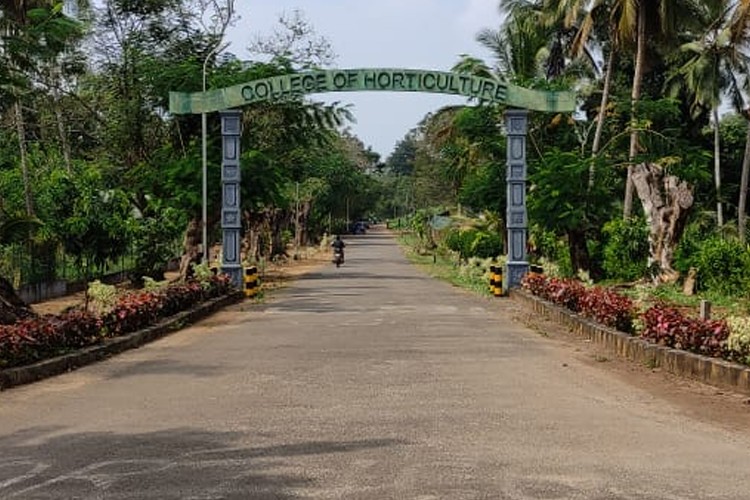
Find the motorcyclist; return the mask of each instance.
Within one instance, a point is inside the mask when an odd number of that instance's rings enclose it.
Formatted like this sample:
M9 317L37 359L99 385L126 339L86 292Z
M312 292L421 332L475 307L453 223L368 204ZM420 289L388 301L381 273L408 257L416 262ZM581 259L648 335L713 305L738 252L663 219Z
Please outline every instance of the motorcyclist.
M344 259L344 248L346 245L343 240L342 240L340 235L337 235L331 245L334 249L334 252L340 252L341 256L341 260L343 263Z

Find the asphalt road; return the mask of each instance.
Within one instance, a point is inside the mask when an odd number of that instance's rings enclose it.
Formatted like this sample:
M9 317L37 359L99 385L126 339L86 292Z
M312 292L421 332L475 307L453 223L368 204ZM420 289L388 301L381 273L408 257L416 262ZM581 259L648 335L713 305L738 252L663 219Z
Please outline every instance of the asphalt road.
M427 277L409 265L389 235L378 233L350 239L344 268L328 265L294 283L263 306L237 306L158 342L54 379L0 393L0 499L295 499L750 499L750 436L693 419L678 407L572 356L569 350L514 322L496 300L478 298Z

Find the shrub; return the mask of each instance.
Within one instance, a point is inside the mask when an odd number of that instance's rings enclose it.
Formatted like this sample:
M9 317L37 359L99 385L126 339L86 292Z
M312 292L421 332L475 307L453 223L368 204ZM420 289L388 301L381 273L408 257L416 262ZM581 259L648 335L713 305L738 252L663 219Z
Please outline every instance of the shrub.
M707 290L728 295L735 295L746 288L750 282L750 254L741 242L734 240L725 239L717 236L708 239L700 246L694 260L694 264L698 271L698 282L700 287Z
M729 335L729 328L725 320L702 320L685 316L675 308L664 305L656 305L647 310L642 317L644 328L641 337L661 345L689 351L704 355L722 357L727 354L727 342Z
M101 314L111 309L115 304L117 300L117 290L115 286L101 283L98 279L89 284L88 289L88 296L90 301L90 305L95 312Z
M600 323L627 333L632 333L635 311L632 300L613 291L600 287L586 288L579 282L572 280L563 280L555 278L548 278L542 275L527 274L522 281L522 287L534 295L579 313Z
M545 271L549 268L548 263L554 265L555 269L555 274L547 273L559 277L570 277L574 276L575 272L572 268L569 245L566 242L551 231L547 231L535 224L530 227L529 232L529 256L532 260L537 259L540 263L544 262Z
M603 250L603 259L602 266L608 278L627 281L631 281L645 276L647 269L647 260L649 255L648 228L642 219L632 219L628 220L616 219L605 224L602 230L606 238Z
M522 288L526 289L532 294L544 298L545 294L546 296L547 279L545 276L538 274L527 273L522 280L521 284Z
M165 288L170 285L168 280L158 281L148 276L144 276L143 281L144 285L142 290L151 292L154 291L158 291Z
M727 341L727 347L729 351L729 358L746 364L750 364L750 318L746 317L739 317L733 316L726 319L730 332Z
M472 246L478 234L477 229L458 229L454 228L449 231L444 241L447 248L452 251L456 252L461 260L465 260L472 256Z
M161 319L187 309L204 300L216 297L227 293L232 287L226 275L211 278L209 289L204 289L198 281L169 287L156 292L137 292L119 297L112 308L101 316L78 310L73 310L57 316L51 315L25 320L12 325L0 326L0 368L25 365L77 349L99 343L107 336L113 336L128 333L152 325Z
M497 233L478 232L470 245L469 257L475 257L483 259L487 259L495 257L503 253L503 242L501 237Z
M72 350L95 344L101 340L100 328L101 324L97 316L81 311L72 311L58 316L50 315L24 320L15 324L0 327L0 367L4 368L29 364L54 356L64 354Z
M601 287L591 287L593 288L587 289L580 302L580 309L581 314L594 320L599 323L626 333L633 333L633 322L635 315L635 310L631 299L617 293L612 290Z
M580 282L570 279L562 279L552 278L547 282L546 293L546 299L558 305L560 305L574 312L579 312L581 302L586 290Z

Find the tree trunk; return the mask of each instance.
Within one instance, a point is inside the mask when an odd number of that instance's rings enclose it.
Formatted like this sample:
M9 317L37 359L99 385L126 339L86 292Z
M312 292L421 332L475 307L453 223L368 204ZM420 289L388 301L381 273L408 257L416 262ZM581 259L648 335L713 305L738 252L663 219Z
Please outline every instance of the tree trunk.
M723 210L721 198L721 171L720 148L719 112L718 106L715 106L713 110L714 130L714 165L715 183L717 202L717 219L718 227L720 228L724 225L723 214Z
M0 325L7 325L15 323L19 320L35 316L35 314L31 308L19 298L10 282L4 278L0 276Z
M616 54L614 48L610 54L607 66L602 93L601 101L597 117L597 124L591 150L592 156L596 156L599 150L606 116L606 110L608 103L608 99L611 87L611 82ZM595 167L593 162L589 174L589 186L592 186L594 181Z
M66 170L70 175L72 172L71 158L70 147L65 128L65 123L61 109L61 105L59 96L55 96L54 108L57 123L57 127L62 151Z
M590 258L587 245L586 236L586 231L578 229L576 230L568 230L567 233L568 243L572 267L575 273L581 270L588 272L590 271Z
M18 138L20 157L26 211L27 216L31 217L35 216L31 188L31 183L28 165L26 137L25 139L26 132L22 109L20 101L16 101L14 105L16 126Z
M646 3L642 0L639 4L637 27L637 48L635 58L635 67L632 85L631 98L631 117L630 121L631 131L630 136L629 159L627 174L625 195L623 211L623 218L628 219L632 214L634 184L633 183L633 162L638 152L637 107L638 102L640 98L645 59L646 41L645 30L646 32L646 21L645 17L646 7Z
M258 223L259 217L255 217L253 213L245 211L243 215L247 229L244 234L243 241L243 248L246 258L249 262L259 261L259 250L260 228Z
M746 135L746 143L742 166L739 198L738 207L738 234L740 239L744 244L746 237L746 209L747 201L748 179L750 175L750 122L749 120Z
M649 228L649 245L650 249L649 266L658 266L658 271L653 278L658 282L675 282L679 277L679 273L673 269L672 262L675 249L683 232L689 210L693 204L693 188L673 175L665 175L663 168L653 163L641 163L633 168L633 182L643 206Z
M199 218L195 217L189 221L183 241L183 254L181 258L179 271L181 279L186 279L191 271L191 265L200 263L202 259L200 248L202 242L201 221Z

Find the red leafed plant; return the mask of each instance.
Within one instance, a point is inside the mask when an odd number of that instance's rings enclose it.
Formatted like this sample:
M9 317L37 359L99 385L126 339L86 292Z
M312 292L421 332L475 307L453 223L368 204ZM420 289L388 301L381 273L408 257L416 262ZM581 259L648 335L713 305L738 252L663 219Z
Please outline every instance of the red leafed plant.
M171 286L155 292L137 292L123 295L109 312L101 316L77 310L70 311L58 316L50 315L24 320L12 325L0 326L0 369L29 364L101 342L107 336L116 336L135 331L152 325L164 318L190 308L203 301L226 294L232 288L228 278L223 275L211 278L207 285L195 282Z
M101 321L95 316L81 311L71 311L57 316L48 315L36 318L26 319L15 324L0 327L0 367L18 366L65 353L100 342Z
M548 280L544 298L554 303L564 307L574 312L580 311L580 303L586 291L585 287L580 282L569 279L562 279L552 278Z
M581 314L594 320L599 323L626 333L633 333L633 320L635 316L635 310L631 299L606 288L596 286L586 290L579 303Z
M657 344L693 352L709 356L724 357L727 353L726 345L729 334L729 329L725 320L704 320L685 316L675 308L660 304L650 308L643 314L644 328L641 336Z
M532 294L536 296L542 297L546 294L545 292L547 285L547 278L541 274L531 273L527 273L522 279L521 284L522 288L526 289Z

